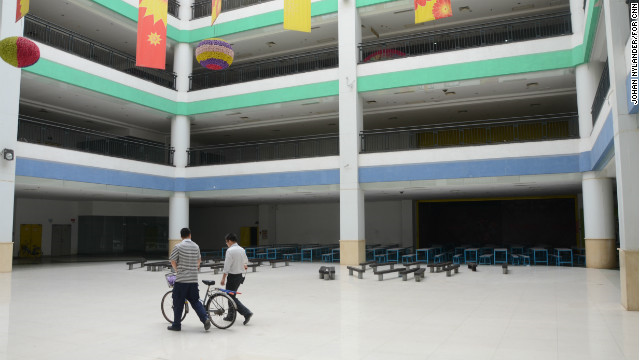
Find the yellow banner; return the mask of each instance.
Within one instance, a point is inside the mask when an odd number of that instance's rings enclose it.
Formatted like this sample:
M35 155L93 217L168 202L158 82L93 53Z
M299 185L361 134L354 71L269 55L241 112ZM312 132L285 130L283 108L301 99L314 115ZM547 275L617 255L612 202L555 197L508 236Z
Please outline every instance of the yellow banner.
M305 32L311 32L311 0L284 0L284 29Z
M415 18L415 24L421 23L452 16L452 11L451 7L450 0L414 0Z

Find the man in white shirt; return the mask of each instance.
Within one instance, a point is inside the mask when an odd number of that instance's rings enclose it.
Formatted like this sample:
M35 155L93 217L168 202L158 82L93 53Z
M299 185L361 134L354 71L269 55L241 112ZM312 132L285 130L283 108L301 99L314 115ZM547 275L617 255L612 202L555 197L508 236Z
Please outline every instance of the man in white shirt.
M220 283L223 287L226 281L226 290L233 291L237 291L244 278L242 274L247 269L248 259L245 250L237 244L238 240L236 234L230 233L225 236L225 240L228 247L226 252L222 278ZM230 295L236 303L238 312L245 317L243 324L246 326L253 315L253 313L240 302L235 295Z

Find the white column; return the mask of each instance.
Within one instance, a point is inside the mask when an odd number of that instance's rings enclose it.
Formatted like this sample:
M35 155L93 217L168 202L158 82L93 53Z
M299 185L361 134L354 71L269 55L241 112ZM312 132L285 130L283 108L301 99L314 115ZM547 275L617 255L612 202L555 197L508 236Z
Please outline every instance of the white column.
M338 4L339 62L339 134L340 154L340 234L341 264L353 265L364 261L365 257L364 193L360 187L358 173L359 163L360 133L363 125L362 100L357 91L357 73L358 51L357 45L361 42L361 26L355 0L340 0Z
M10 65L4 61L0 61L0 77L2 81L0 88L0 134L0 152L4 149L12 149L16 158L21 156L16 151L20 92L21 70ZM13 246L13 227L14 209L15 175L16 160L8 161L0 153L0 272L12 272ZM15 23L16 1L0 1L0 39L12 36L22 36L24 20Z
M581 139L590 137L593 129L593 120L591 111L595 94L604 65L603 63L595 62L582 64L576 67L576 82L577 100L579 120L579 131Z
M639 180L638 173L639 169L638 136L638 119L637 114L628 114L626 84L628 55L625 51L625 47L630 35L628 7L624 0L604 0L604 11L606 30L607 48L612 94L609 98L612 106L616 171L620 248L621 291L622 305L628 310L638 310L638 252L639 246L638 217L639 196L638 187Z
M181 241L180 231L182 228L189 227L189 199L185 192L176 192L169 198L169 246L168 250L170 255L173 246Z
M183 115L177 115L173 117L171 124L171 145L174 149L174 166L178 169L187 167L187 159L188 157L187 150L190 146L190 121L188 117Z
M175 46L174 55L174 73L175 71L177 76L176 83L176 88L179 93L185 93L189 91L189 76L191 75L193 68L193 62L194 52L189 43L179 43Z
M617 264L615 245L615 223L614 218L613 179L598 177L598 174L594 172L588 172L583 174L583 180L582 184L585 234L586 264L587 268L603 268L607 269L614 268Z
M188 24L191 19L192 15L191 5L192 6L194 2L194 0L181 0L179 3L179 13L178 11L180 21L186 24Z

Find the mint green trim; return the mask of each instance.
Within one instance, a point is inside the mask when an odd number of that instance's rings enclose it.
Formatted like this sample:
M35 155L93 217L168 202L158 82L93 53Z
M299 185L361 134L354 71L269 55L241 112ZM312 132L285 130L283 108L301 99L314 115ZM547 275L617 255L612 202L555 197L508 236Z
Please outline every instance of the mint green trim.
M498 76L566 68L575 66L575 49L511 57L440 66L360 77L358 79L358 92L366 92L393 88L446 82ZM578 49L578 56L582 52Z
M397 0L356 0L356 6L357 8L375 5L383 3L399 1Z
M177 109L177 105L174 101L124 85L102 77L98 76L42 58L35 64L23 70L25 71L42 76L107 95L127 101L145 106L171 114L175 114Z
M339 87L338 80L325 82L257 92L214 99L205 100L189 103L178 103L178 115L192 115L227 110L271 104L332 96L337 96Z
M42 58L37 63L23 70L28 72L93 91L174 115L191 115L240 108L317 98L338 95L338 80L319 83L231 96L194 102L177 102L115 82L110 80Z

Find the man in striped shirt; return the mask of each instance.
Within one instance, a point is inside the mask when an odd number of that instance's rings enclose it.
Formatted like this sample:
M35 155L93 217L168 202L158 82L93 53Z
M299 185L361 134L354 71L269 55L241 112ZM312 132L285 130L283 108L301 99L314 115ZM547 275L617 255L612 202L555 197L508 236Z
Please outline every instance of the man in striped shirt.
M199 300L198 278L197 274L200 266L201 258L199 246L191 240L191 231L187 228L182 228L180 233L183 241L174 246L169 259L173 268L176 273L176 278L172 293L174 313L174 321L168 330L177 331L181 331L181 319L185 300L188 300L204 325L204 329L208 330L211 325L210 319L203 305Z

